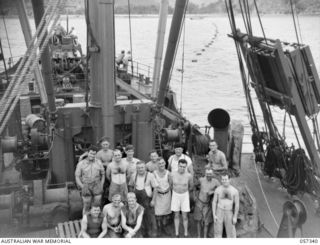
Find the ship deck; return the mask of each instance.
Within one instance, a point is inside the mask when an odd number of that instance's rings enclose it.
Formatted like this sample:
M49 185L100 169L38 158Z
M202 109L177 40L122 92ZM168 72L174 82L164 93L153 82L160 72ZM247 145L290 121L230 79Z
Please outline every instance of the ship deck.
M282 216L282 212L283 204L290 198L286 191L280 188L280 184L279 181L273 181L268 178L265 178L261 172L255 168L253 155L245 152L242 156L241 174L239 178L240 182L245 182L255 197L257 203L260 220L262 224L262 228L257 235L257 237L265 238L276 237L278 232L277 223L279 226ZM309 195L305 194L300 200L302 200L306 207L307 213L307 220L303 227L302 235L298 229L295 237L320 237L320 217L315 214L315 210L312 199ZM26 229L24 230L16 228L16 229L1 227L0 232L0 237L40 237L38 238L46 237L57 237L55 228L31 229ZM195 222L193 222L191 213L189 224L190 237L197 237ZM173 232L170 237L174 236L173 230L174 230L173 226L169 229ZM270 209L275 218L274 220L270 212ZM258 176L260 177L261 185L259 183ZM264 198L263 192L266 194ZM182 233L182 226L181 228L181 235Z
M285 189L281 189L281 183L277 180L274 181L268 178L264 177L260 170L256 170L253 155L254 154L242 154L241 171L240 179L246 182L247 185L252 192L256 199L260 220L264 227L257 237L277 237L278 227L281 221L283 205L286 201L291 200ZM312 198L308 194L304 194L303 197L298 197L305 205L307 212L307 219L305 223L302 227L303 229L302 234L298 229L296 233L296 237L320 237L320 217L316 213ZM260 177L261 185L259 183L258 176ZM271 211L275 219L272 218ZM266 194L264 198L263 192ZM269 204L270 210L268 207Z

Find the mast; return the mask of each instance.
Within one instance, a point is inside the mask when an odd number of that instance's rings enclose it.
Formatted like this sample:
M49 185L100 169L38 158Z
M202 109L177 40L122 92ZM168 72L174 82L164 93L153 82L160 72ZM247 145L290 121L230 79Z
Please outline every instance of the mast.
M56 111L55 100L53 84L52 78L51 73L52 75L51 58L48 45L44 48L44 50L41 56L42 71L43 77L45 84L46 91L48 98L48 106L49 112L52 116ZM43 0L32 0L32 4L33 8L35 23L37 27L40 23L41 20L44 13L44 5Z
M25 42L27 47L29 46L32 39L32 34L29 22L26 11L25 1L23 0L15 0L15 4L18 11L19 18L22 29L24 36ZM34 73L35 80L38 87L42 104L47 104L48 102L47 94L43 85L43 78L40 69L39 65L36 65Z
M153 73L153 77L152 82L153 80L152 93L152 98L156 98L159 87L160 74L162 57L163 53L164 41L168 11L168 0L161 0L159 15L158 28L156 45L155 56L155 60Z
M185 10L187 6L187 0L176 0L176 2L173 16L169 35L168 44L165 57L162 72L162 76L161 76L159 92L157 100L157 104L162 107L164 104L165 97L168 90L169 85L169 81L174 62L175 55L178 47L178 41L181 32Z
M94 118L95 124L101 125L100 130L101 133L96 132L96 139L100 138L104 136L108 137L111 144L114 144L114 115L115 93L115 53L114 42L115 38L114 31L114 0L89 0L90 24L88 28L92 28L92 34L96 40L100 50L97 52L91 53L91 75L92 73L91 82L91 100L90 104L95 112Z

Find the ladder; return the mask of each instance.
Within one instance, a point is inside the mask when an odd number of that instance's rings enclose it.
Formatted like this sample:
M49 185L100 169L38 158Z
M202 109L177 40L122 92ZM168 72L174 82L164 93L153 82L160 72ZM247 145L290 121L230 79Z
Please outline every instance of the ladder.
M0 135L1 135L7 124L19 100L20 96L24 89L24 84L29 83L33 76L32 74L34 70L38 63L38 61L46 46L54 30L56 24L60 17L60 10L64 7L65 1L61 0L50 0L47 5L46 10L41 20L26 52L4 94L0 101Z

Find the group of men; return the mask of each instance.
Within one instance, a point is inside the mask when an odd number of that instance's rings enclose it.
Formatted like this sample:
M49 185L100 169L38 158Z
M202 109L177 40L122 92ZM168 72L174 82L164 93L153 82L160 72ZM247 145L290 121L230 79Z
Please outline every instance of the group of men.
M156 237L160 234L167 236L172 236L170 229L171 217L174 212L174 233L176 237L188 237L188 221L191 208L190 202L194 201L193 219L197 222L197 233L200 238L203 230L203 236L207 238L209 226L213 223L214 231L214 237L222 237L224 226L227 237L236 237L235 226L239 209L239 193L230 183L230 177L228 173L225 155L217 149L217 144L214 140L209 143L208 164L205 169L205 176L194 182L193 165L190 157L183 153L183 145L175 144L175 154L170 157L167 162L154 150L150 152L150 161L146 163L134 157L134 149L133 145L127 145L124 150L126 157L122 157L123 153L119 149L111 150L108 139L104 138L100 141L101 151L94 146L89 148L88 152L81 156L75 172L76 182L80 189L83 201L83 216L80 237ZM183 234L179 235L180 217L182 215ZM107 204L101 209L103 199Z
M128 67L130 61L132 61L131 51L127 51L127 55L125 52L125 50L122 50L118 56L116 57L116 61L115 61L117 69L117 70L121 69L119 70L127 71Z

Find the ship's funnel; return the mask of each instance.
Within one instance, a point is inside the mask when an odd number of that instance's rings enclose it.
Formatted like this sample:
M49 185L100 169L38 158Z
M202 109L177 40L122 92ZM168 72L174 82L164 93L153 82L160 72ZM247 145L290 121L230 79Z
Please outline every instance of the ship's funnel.
M216 129L224 129L228 127L230 122L230 117L228 112L223 109L217 108L218 109L213 109L208 115L208 121L211 126Z
M228 112L223 109L219 108L215 109L213 109L208 115L208 121L210 125L214 128L214 139L217 143L218 145L218 149L224 152L224 153L227 157L228 146L229 130L230 117Z

